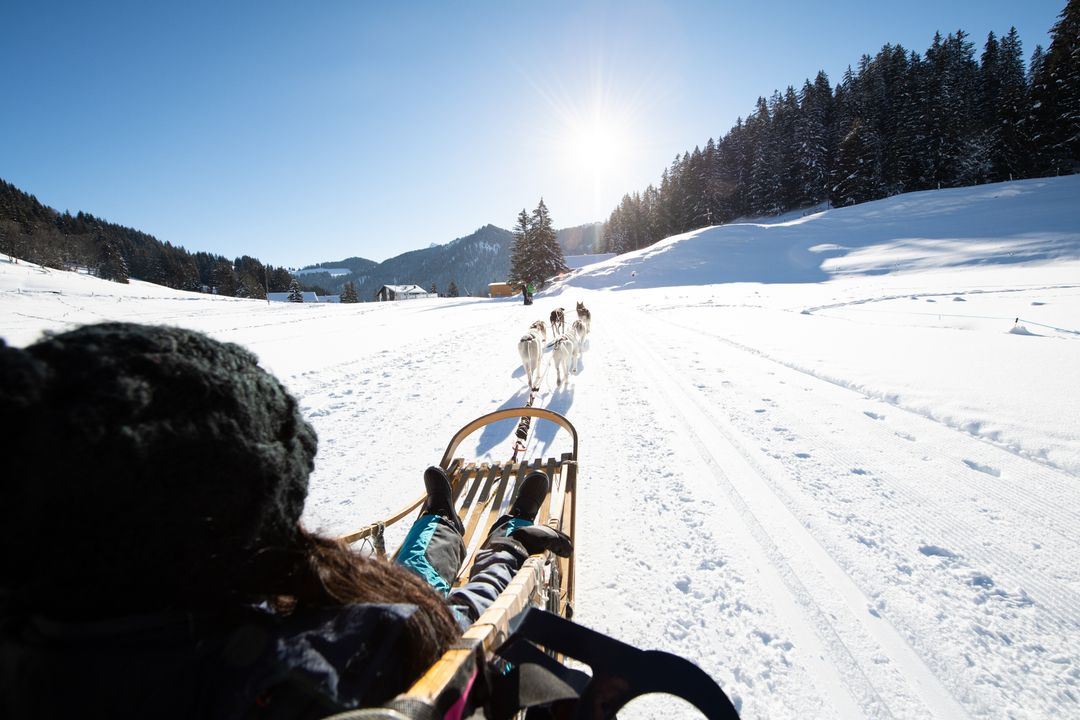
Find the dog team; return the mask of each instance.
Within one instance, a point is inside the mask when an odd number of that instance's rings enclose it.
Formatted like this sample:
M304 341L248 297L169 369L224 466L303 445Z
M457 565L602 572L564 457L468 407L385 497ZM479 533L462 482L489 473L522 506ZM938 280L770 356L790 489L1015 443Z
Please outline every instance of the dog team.
M591 329L591 312L578 300L576 310L577 318L571 325L570 332L566 331L564 308L556 308L550 313L549 322L554 340L552 354L557 376L557 386L561 386L569 380L570 372L577 373L584 342ZM518 348L530 390L538 391L540 379L539 372L543 349L546 342L547 332L544 320L538 320L531 325L527 333L519 339Z

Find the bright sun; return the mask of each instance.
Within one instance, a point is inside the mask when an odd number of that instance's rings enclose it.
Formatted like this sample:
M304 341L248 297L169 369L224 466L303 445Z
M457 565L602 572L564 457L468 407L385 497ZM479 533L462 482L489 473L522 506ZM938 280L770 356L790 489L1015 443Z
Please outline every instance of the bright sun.
M618 158L620 149L616 133L610 126L606 127L599 123L590 123L574 129L570 138L568 150L575 165L583 169L588 169L597 174L605 174Z
M626 149L623 144L622 134L614 123L598 119L577 123L569 129L566 145L568 165L575 170L597 179L609 176L613 173Z

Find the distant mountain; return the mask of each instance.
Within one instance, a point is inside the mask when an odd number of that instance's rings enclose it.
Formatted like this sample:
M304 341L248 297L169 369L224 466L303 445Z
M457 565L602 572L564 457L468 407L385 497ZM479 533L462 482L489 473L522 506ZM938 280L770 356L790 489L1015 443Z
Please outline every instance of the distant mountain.
M304 268L303 281L305 285L317 285L338 294L347 282L355 282L361 300L371 300L381 286L387 284L416 284L428 289L434 284L439 293L445 293L450 283L454 282L462 295L484 296L489 283L506 280L510 269L510 252L514 237L510 231L488 224L471 234L442 245L433 244L427 248L408 252L380 263L356 257L319 263ZM602 223L592 223L557 231L558 241L567 255L591 254L596 246ZM348 275L311 272L321 267L329 269L348 268L353 272Z
M354 282L361 300L371 300L383 284L416 284L428 289L434 284L439 293L445 293L450 283L454 282L462 295L486 295L488 283L506 279L509 271L510 248L514 237L509 231L488 224L469 235L442 245L433 245L424 249L407 252L379 263L356 257L343 260L318 263L305 269L328 268L349 268L353 272L349 275L332 276L328 273L305 273L302 280L305 284L322 286L333 292L340 292L346 282Z

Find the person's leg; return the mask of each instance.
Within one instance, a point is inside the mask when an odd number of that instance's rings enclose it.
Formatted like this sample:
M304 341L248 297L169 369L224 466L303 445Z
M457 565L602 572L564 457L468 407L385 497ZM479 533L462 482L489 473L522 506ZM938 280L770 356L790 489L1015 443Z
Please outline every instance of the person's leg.
M414 523L407 536L395 561L399 564L414 571L444 596L449 593L465 555L465 547L461 534L443 517L433 514L423 514Z
M452 491L449 479L441 468L433 466L425 470L425 485L428 495L421 515L413 524L395 560L398 564L413 570L444 596L449 593L465 556L463 537L464 527L453 507Z
M428 494L421 516L414 522L395 561L419 574L437 591L445 596L449 594L465 556L463 536L464 527L453 506L452 491L448 477L441 468L432 466L425 473L425 484ZM532 525L542 503L547 496L549 480L543 471L534 471L524 479L509 512L495 522L483 547L490 547L492 539L508 537L519 528ZM479 592L483 599L478 605L487 606L507 584L525 556L516 559L502 552L496 556L481 549L471 580L475 580L478 572L486 577L479 583L469 582L474 595L478 587L489 586Z
M547 495L550 482L544 472L534 471L525 478L508 514L501 517L495 522L487 538L477 553L467 582L450 593L447 600L463 627L475 622L509 584L523 563L531 553L551 549L564 554L569 552L569 539L549 527L541 526L525 530L512 537L516 530L533 526L535 517Z

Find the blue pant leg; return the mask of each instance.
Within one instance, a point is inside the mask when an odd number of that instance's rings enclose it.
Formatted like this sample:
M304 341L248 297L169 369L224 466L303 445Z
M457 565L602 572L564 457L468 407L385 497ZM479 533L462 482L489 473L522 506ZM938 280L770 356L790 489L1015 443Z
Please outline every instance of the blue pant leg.
M395 562L414 571L424 579L437 591L446 596L450 591L465 556L465 547L462 537L453 526L439 515L423 515L414 523L405 540Z

